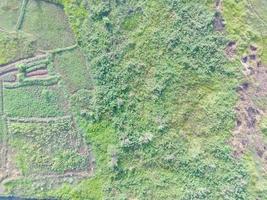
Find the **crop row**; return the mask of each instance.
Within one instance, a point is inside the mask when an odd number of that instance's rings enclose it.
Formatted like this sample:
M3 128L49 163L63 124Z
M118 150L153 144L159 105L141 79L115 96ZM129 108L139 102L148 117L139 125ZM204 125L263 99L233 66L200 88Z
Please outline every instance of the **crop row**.
M13 89L26 86L31 86L35 85L42 86L50 86L56 84L57 84L60 79L60 76L56 75L52 76L50 76L42 78L38 77L39 78L23 78L23 80L18 82L13 83L5 82L4 84L4 88L9 89Z

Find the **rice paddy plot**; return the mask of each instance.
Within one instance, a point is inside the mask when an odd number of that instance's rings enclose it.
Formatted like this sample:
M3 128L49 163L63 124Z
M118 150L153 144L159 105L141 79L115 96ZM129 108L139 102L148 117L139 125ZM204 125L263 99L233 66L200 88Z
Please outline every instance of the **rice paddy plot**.
M65 183L74 183L92 175L94 163L90 148L83 137L82 131L75 119L73 111L69 101L71 94L82 89L90 89L92 84L85 57L79 49L62 7L47 1L31 0L26 1L6 0L0 1L0 80L4 83L2 88L3 94L1 99L2 105L0 119L0 153L2 166L0 166L0 194L15 194L23 197L34 196L38 197L40 193L50 190ZM16 13L16 17L7 20L1 14L5 11L10 18ZM1 23L9 23L3 28ZM15 12L11 15L6 12Z

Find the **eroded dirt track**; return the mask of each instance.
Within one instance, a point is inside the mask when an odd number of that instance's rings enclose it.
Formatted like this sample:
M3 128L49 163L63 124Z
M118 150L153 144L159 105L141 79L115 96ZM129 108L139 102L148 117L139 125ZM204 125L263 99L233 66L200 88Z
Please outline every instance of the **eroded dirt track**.
M236 122L236 126L233 134L234 136L231 142L234 148L234 155L237 157L241 157L246 151L250 150L256 154L259 159L263 162L266 169L267 169L267 146L263 140L263 136L259 127L259 123L261 118L267 114L267 108L264 106L260 106L259 102L264 101L267 97L267 68L261 62L257 53L257 47L253 46L250 46L247 54L241 60L243 67L243 72L245 77L245 81L237 89L240 99L237 105L236 110L237 117Z

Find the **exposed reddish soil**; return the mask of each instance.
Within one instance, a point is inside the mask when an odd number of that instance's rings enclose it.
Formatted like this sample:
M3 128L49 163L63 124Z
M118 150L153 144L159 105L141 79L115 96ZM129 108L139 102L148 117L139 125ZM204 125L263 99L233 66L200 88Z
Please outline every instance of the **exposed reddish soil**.
M48 73L47 69L38 69L40 70L33 71L26 74L26 77L37 77L41 76L41 77L49 75L48 74Z
M17 74L19 70L17 67L20 64L28 64L33 63L40 60L47 58L47 54L36 54L35 57L31 57L17 60L16 61L0 65L0 79L4 81L4 82L8 82L12 83L17 81ZM42 78L48 76L48 72L47 69L41 68L40 69L33 71L30 72L26 74L26 77L38 77Z

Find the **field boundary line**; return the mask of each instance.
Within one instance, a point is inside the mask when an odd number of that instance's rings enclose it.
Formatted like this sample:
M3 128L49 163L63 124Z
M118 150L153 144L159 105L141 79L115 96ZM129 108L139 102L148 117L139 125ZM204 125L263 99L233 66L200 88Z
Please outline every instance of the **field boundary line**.
M29 0L23 0L22 3L20 10L20 12L18 20L16 25L16 29L18 32L21 28L22 27L25 16L26 8Z
M66 115L68 116L56 117L48 117L44 118L32 117L28 118L20 117L7 117L8 122L13 122L30 123L42 123L55 122L63 120L67 120L68 119L72 120L72 116L70 115Z

